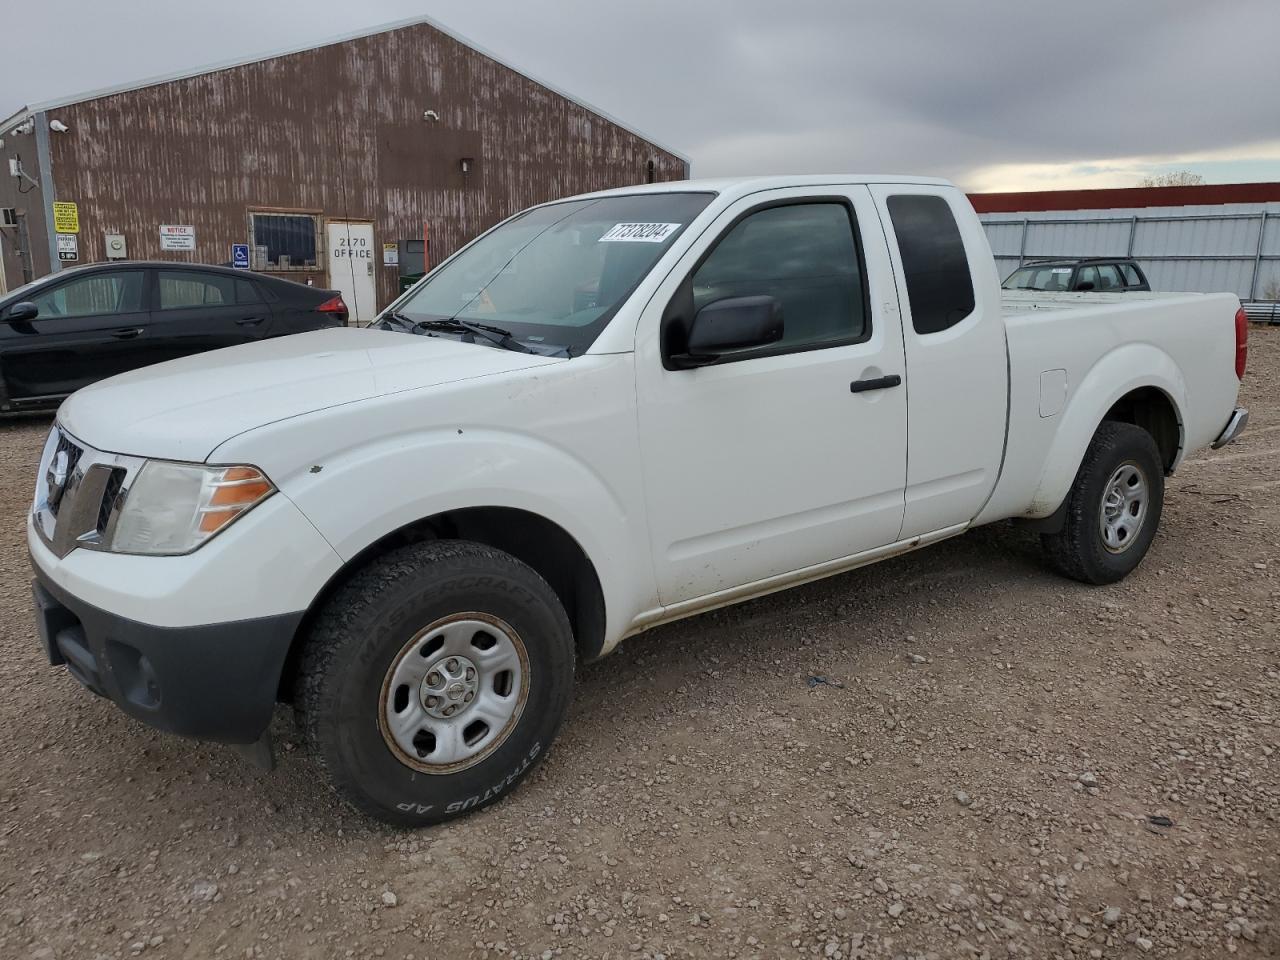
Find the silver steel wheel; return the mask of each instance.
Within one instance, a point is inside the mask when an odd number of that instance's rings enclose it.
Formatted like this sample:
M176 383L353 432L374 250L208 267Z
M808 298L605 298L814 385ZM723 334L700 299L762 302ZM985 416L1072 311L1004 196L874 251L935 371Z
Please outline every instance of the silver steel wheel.
M389 748L404 764L427 774L450 774L478 763L500 746L518 722L528 697L530 668L527 651L517 632L502 620L477 612L464 612L436 621L410 638L393 661L384 677L379 708L379 727Z
M1101 534L1105 548L1112 553L1121 553L1128 549L1136 540L1147 515L1149 499L1149 483L1141 468L1131 461L1127 461L1118 467L1105 486L1099 517Z

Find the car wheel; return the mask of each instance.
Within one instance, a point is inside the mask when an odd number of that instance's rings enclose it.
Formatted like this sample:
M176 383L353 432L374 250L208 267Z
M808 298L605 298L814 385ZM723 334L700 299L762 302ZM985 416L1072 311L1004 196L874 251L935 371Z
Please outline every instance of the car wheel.
M1162 511L1164 484L1163 464L1154 440L1146 430L1128 423L1104 421L1092 439L1068 496L1062 530L1041 536L1050 563L1063 575L1090 584L1108 584L1124 579L1142 560L1154 539Z
M556 595L535 571L508 554L480 544L445 540L411 545L381 557L352 577L325 605L311 629L302 658L295 700L309 746L335 791L355 808L384 822L407 826L430 825L483 807L506 795L544 757L567 711L573 685L574 645L570 624Z

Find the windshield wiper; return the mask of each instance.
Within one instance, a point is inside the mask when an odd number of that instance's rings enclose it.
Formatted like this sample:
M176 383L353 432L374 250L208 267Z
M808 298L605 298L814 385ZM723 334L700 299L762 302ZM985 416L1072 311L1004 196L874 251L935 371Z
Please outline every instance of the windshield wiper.
M534 353L535 351L515 340L511 332L499 327L459 319L455 318L447 318L421 320L412 324L412 330L416 331L421 329L463 331L469 332L473 337L479 336L502 348L523 353ZM406 319L397 315L390 315L402 321Z

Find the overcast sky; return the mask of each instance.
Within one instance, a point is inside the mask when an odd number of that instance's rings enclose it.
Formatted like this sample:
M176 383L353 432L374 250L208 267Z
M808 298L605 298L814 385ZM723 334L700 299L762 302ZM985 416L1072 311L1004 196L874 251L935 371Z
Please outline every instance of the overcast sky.
M1280 60L1262 49L1280 40L1280 0L1096 0L995 2L991 0L643 0L358 0L179 2L175 0L16 0L6 9L4 56L0 60L0 118L30 103L229 59L308 44L403 18L428 15L517 66L576 95L693 159L694 176L848 171L942 175L972 190L1048 189L1077 186L1133 186L1146 174L1189 168L1211 182L1280 180Z

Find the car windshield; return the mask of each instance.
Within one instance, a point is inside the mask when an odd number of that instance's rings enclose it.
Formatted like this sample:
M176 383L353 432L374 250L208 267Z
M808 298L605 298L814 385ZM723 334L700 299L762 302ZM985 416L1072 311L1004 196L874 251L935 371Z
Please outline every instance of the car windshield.
M1072 275L1072 267L1068 266L1046 264L1022 267L1010 274L1002 285L1004 289L1013 290L1056 291L1066 291Z
M514 340L541 353L550 348L576 356L586 350L652 266L713 197L713 193L678 193L641 194L569 201L534 208L516 216L484 236L427 277L378 324L389 327L388 320L426 325L433 321L463 321L492 330L509 331ZM448 325L435 323L433 333Z

